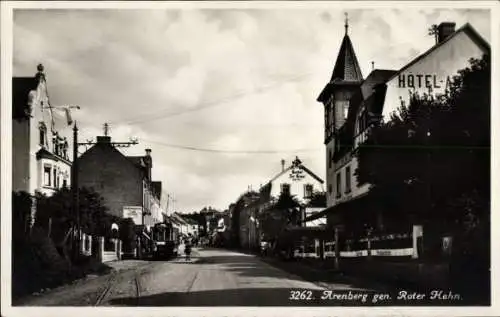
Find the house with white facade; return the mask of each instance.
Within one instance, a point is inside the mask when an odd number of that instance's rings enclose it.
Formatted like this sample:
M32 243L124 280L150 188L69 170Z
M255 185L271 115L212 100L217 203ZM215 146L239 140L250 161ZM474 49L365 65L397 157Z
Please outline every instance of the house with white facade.
M37 68L37 74L32 77L13 77L12 84L12 191L25 191L33 196L37 192L50 196L62 187L71 187L72 148L71 107L51 104L43 65L39 64ZM34 222L34 213L31 221Z
M289 166L285 166L285 161L282 159L282 169L260 189L260 199L247 206L242 212L240 216L240 226L246 233L242 235L242 241L248 241L247 243L250 247L258 245L262 239L264 240L275 239L273 231L264 228L264 224L259 224L259 219L275 219L277 223L286 221L284 211L275 207L281 194L289 195L297 201L298 205L291 213L296 213L296 223L287 225L307 226L311 227L316 224L311 223L305 224L304 220L307 216L318 212L325 208L310 207L308 203L314 194L324 193L324 181L303 164L303 163L297 156ZM315 221L319 224L320 222L326 223L326 217L319 217L323 219Z

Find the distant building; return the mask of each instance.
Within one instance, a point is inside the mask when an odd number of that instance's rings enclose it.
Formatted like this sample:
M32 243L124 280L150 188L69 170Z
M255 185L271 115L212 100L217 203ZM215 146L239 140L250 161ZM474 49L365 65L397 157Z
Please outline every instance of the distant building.
M25 191L33 196L38 192L50 196L62 187L71 185L72 146L70 109L57 107L50 102L43 65L38 65L35 77L13 77L12 84L12 191ZM36 209L35 199L33 205L29 221L30 226L34 224Z
M97 136L97 143L78 158L78 173L79 187L85 187L92 188L104 198L104 204L109 208L109 213L121 218L132 218L135 224L150 227L162 221L163 206L161 206L161 182L152 182L151 177L152 161L151 150L147 149L145 156L126 157L114 146L109 136Z
M249 213L248 209L255 205L256 202L260 199L260 195L254 191L247 191L239 196L235 203L231 205L229 209L230 217L230 245L234 247L248 247L249 245L247 237L248 237L248 223Z
M289 166L285 166L285 161L282 159L282 167L281 171L268 181L265 185L261 187L258 201L249 205L244 214L242 226L248 228L249 232L249 247L257 247L260 243L261 239L268 240L274 240L279 233L264 228L264 224L259 223L259 218L266 216L267 219L273 219L277 226L287 225L303 225L311 226L311 223L302 224L304 220L313 213L318 211L318 207L309 207L308 203L314 194L324 193L324 181L305 166L297 156ZM287 194L296 199L298 206L291 210L286 211L276 206L281 194ZM292 223L287 223L284 212L297 213ZM327 206L320 206L319 209L323 209ZM326 221L326 218L315 222Z

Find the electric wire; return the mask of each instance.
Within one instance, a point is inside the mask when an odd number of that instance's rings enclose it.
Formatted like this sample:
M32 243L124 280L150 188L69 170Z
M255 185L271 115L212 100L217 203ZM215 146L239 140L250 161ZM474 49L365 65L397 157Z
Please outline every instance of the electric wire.
M179 111L169 112L161 114L163 111L147 113L145 117L136 119L125 120L121 121L110 122L110 124L121 124L132 125L139 124L147 122L156 121L161 119L165 119L185 114L199 111L210 108L216 107L225 104L229 101L240 98L246 96L256 94L271 89L276 86L291 82L296 82L301 80L311 75L311 73L308 73L300 75L291 77L287 79L280 81L275 82L265 86L259 87L252 91L242 91L221 99L211 101L207 101L199 103L197 107L186 109Z
M274 154L289 153L293 153L314 152L321 151L324 150L319 148L315 148L305 149L307 148L299 149L293 149L271 150L225 150L219 149L205 148L193 146L187 146L168 143L151 140L142 139L146 142L167 147L185 150L201 152L209 153L232 154Z

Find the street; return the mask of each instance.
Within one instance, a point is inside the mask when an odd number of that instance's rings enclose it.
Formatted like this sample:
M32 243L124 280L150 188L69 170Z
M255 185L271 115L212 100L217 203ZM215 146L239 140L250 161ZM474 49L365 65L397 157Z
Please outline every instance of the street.
M136 268L93 278L25 300L18 305L37 306L199 306L236 306L341 305L339 301L320 299L325 289L313 283L305 281L299 277L274 267L255 256L221 249L195 249L191 261L187 261L182 257L169 261L146 261ZM329 289L341 292L356 292L369 293L370 289L358 289L346 284L330 284ZM364 305L360 301L349 303L355 305Z

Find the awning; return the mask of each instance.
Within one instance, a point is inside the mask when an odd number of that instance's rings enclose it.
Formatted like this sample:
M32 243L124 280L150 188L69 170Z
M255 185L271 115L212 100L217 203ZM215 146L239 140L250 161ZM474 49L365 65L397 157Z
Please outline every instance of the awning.
M333 212L338 213L343 211L354 206L354 204L358 205L360 203L364 201L369 197L368 192L361 195L360 195L353 199L334 205L327 208L304 219L303 222L307 222L318 219L324 217L328 214Z
M299 239L303 238L316 239L314 238L321 239L328 239L333 237L333 233L324 226L312 227L301 227L297 226L295 227L289 227L284 230L280 236L280 238L286 238Z

